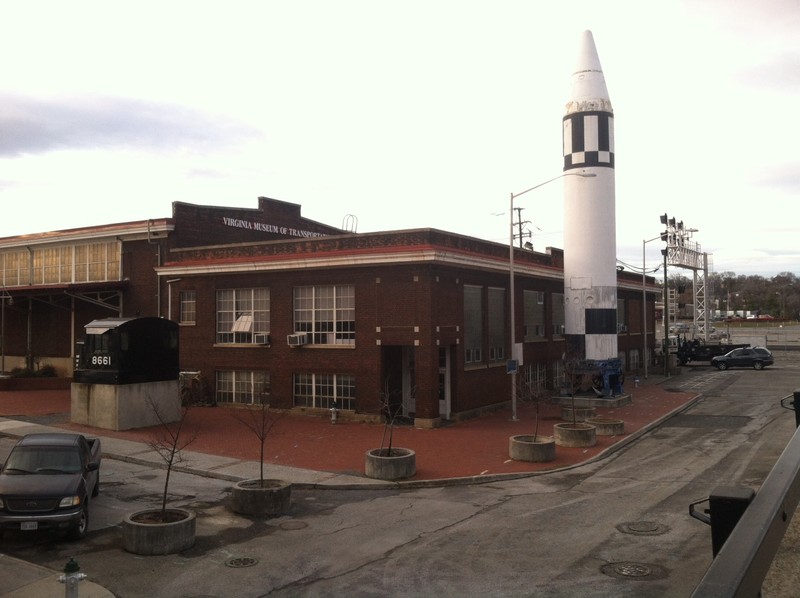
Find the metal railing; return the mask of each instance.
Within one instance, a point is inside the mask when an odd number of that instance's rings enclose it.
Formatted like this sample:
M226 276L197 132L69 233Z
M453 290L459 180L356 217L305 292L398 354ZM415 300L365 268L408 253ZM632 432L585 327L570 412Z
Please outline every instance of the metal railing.
M800 428L797 428L790 441L715 557L703 578L692 594L693 598L705 598L758 597L763 583L800 500ZM788 400L793 399L791 404L797 415L800 408L800 389L781 400L781 405L789 409Z

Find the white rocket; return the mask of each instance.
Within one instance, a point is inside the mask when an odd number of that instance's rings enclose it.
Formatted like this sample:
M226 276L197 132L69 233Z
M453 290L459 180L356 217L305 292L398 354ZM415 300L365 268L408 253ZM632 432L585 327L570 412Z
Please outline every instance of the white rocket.
M579 358L602 360L617 358L617 276L616 265L614 124L612 107L592 34L586 30L582 35L579 56L572 77L572 89L563 120L564 192L564 235L565 331L569 351Z

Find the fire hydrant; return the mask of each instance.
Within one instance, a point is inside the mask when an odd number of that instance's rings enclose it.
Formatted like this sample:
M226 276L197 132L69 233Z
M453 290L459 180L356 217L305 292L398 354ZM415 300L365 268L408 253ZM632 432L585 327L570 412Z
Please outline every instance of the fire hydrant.
M331 420L331 424L336 424L338 415L338 405L337 401L334 401L330 409Z
M65 598L78 598L78 583L82 581L86 578L85 574L79 572L80 568L77 562L71 557L64 567L64 574L58 577L58 581L65 584Z

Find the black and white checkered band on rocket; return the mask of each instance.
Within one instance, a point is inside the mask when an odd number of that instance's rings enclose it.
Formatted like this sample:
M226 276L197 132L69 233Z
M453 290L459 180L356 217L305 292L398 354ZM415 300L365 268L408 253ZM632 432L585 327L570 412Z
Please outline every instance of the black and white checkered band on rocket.
M563 118L563 142L564 170L594 166L614 168L614 147L613 114L609 112L594 111L596 112L581 112L568 115Z

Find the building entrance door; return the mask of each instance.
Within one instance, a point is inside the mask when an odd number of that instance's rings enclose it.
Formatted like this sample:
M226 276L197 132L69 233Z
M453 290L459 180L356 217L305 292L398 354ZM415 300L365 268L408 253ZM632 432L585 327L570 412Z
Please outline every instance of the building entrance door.
M411 346L404 346L402 353L402 378L403 416L412 417L416 412L416 386L415 363L415 347Z
M438 383L439 405L439 414L442 419L449 420L451 412L451 370L450 347L439 347L439 354Z
M413 417L416 412L416 397L415 346L396 346L388 345L383 347L382 400L385 408L394 414L398 414L404 417Z

